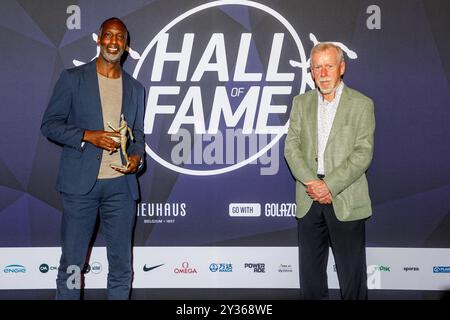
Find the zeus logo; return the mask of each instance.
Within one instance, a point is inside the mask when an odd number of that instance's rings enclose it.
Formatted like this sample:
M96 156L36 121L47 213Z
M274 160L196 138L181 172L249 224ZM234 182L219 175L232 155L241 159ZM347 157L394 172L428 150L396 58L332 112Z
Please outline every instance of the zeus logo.
M276 11L264 5L252 1L220 0L198 6L177 17L167 25L151 40L140 57L132 75L147 87L147 98L144 130L146 135L146 151L155 161L169 169L184 174L205 176L221 174L241 168L249 164L261 164L260 175L272 175L278 172L280 158L279 141L287 132L290 107L293 95L305 92L306 86L314 86L308 71L309 65L300 38L290 23ZM201 27L210 18L214 20L213 27Z

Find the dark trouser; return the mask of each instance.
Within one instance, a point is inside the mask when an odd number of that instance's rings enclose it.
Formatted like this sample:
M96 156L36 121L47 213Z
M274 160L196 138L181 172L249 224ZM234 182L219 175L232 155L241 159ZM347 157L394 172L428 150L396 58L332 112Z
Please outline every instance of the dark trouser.
M365 220L342 222L336 218L332 205L323 205L315 201L304 218L298 219L299 260L300 266L300 286L305 300L328 299L327 266L330 245L335 259L341 295L342 299L367 299L367 273L365 247Z
M62 193L63 209L64 207L61 230L62 252L57 279L57 299L80 299L80 290L73 286L76 279L72 276L74 266L82 270L85 263L88 247L94 231L98 214L100 214L101 228L106 242L108 263L109 267L107 284L108 292L108 299L129 299L132 276L131 254L132 234L136 213L136 203L130 194L128 185L125 176L119 178L98 180L92 190L86 195L75 195Z

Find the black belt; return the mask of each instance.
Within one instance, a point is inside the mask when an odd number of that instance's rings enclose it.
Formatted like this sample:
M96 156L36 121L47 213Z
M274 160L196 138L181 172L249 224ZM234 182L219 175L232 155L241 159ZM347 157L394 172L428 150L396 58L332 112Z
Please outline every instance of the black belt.
M317 177L321 180L323 180L325 176L324 174L317 174Z

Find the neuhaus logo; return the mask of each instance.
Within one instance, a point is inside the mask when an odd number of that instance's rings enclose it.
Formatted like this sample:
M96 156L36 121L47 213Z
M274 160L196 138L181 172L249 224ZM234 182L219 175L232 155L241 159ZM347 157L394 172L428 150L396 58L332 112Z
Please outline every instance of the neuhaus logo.
M210 2L191 9L168 23L149 43L141 55L132 75L146 85L148 92L145 119L146 151L155 161L176 172L192 175L215 175L233 171L250 164L261 164L261 175L272 175L278 172L279 151L277 142L287 132L289 115L288 108L294 95L305 91L308 77L308 64L302 43L297 33L288 20L275 10L258 2L224 0ZM252 15L265 18L265 29L253 28L247 18ZM216 17L213 28L201 28L208 13ZM225 12L241 12L232 20Z

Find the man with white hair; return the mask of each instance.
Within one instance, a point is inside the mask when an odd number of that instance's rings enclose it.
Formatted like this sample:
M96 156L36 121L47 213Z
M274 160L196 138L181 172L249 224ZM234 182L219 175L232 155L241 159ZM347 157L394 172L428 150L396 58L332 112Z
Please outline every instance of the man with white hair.
M345 85L342 79L346 67L342 50L332 43L317 43L310 52L311 74L317 88L297 96L293 100L288 133L285 144L285 157L296 183L296 193L300 273L300 286L305 299L328 299L327 266L330 245L334 256L342 299L367 299L367 279L365 245L365 221L372 213L367 181L365 173L371 162L373 153L375 122L373 101L369 98Z

